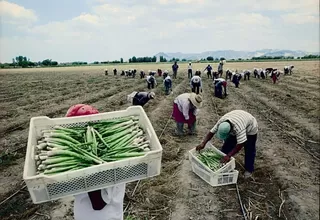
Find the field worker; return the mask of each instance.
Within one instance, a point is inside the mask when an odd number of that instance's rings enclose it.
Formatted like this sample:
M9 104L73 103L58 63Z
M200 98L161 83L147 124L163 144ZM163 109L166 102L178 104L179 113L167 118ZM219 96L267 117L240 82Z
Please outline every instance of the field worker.
M292 72L292 71L294 67L293 65L289 66L285 66L284 69L284 75L290 74L291 76Z
M158 76L160 76L161 78L162 74L162 70L160 69L157 70Z
M176 60L172 66L173 75L173 79L176 79L177 74L179 66L178 65Z
M224 141L221 151L226 154L220 162L224 163L228 162L232 156L233 156L237 153L244 147L245 151L245 178L250 178L254 170L254 164L256 152L256 144L258 129L258 124L254 116L247 112L242 110L235 110L228 113L221 117L215 125L206 136L201 144L200 144L195 148L199 151L204 148L208 141L211 140L214 135L219 139Z
M223 63L222 59L219 63L218 68L218 73L219 77L222 77L223 71Z
M201 76L201 72L198 68L198 70L196 70L195 75L202 77Z
M114 75L117 75L117 69L115 67L113 70Z
M105 69L105 75L108 75L108 69Z
M229 68L226 72L226 80L230 79L231 81L232 77L232 71L229 70Z
M246 79L250 80L251 71L247 70L245 70L244 73L244 80L248 80Z
M133 97L132 101L132 105L136 106L137 105L142 106L142 107L150 100L155 98L155 93L153 92L136 92L134 96Z
M188 79L191 79L192 77L192 66L191 62L189 62L188 67Z
M212 78L212 73L211 75L212 68L210 64L203 70L206 71L207 69L207 74L208 78Z
M227 84L226 80L222 78L217 78L219 79L214 79L214 85L215 93L215 97L221 98L222 99L223 97L222 95L223 93L225 97L227 96L227 92L226 88ZM224 90L224 91L222 94L222 90Z
M275 71L272 71L270 76L274 84L276 83L276 82L279 78L281 74L281 71L277 70L273 70Z
M169 95L170 91L172 91L172 82L171 77L167 74L166 78L163 80L163 82L165 89L165 94L168 95Z
M140 73L140 79L143 79L145 77L145 73L144 70L141 70Z
M188 123L188 130L189 130L188 134L192 135L195 134L196 128L196 116L198 113L199 109L202 105L202 96L194 93L183 93L175 98L173 106L173 111L172 116L175 121L177 126L176 135L180 136L184 134L183 129L184 123Z
M132 77L135 78L137 70L135 69L133 69L132 72Z
M267 74L265 70L261 70L260 75L262 79L266 79Z
M233 72L232 75L232 81L235 85L236 88L239 88L240 81L242 77L241 74L238 73L236 69L236 72Z
M151 88L153 89L156 84L157 86L157 83L155 78L152 74L146 77L148 78L146 78L148 89L152 89Z
M168 70L165 70L163 73L163 79L165 79L168 75L168 73L169 75Z
M123 203L125 192L125 184L117 184L117 185L99 190L97 190L86 193L75 195L74 206L74 220L86 220L90 219L99 220L123 220ZM67 112L66 117L73 117L87 115L96 114L100 112L96 109L91 106L82 104L78 104L69 108Z
M192 92L198 94L199 94L200 90L202 93L202 81L200 76L196 75L192 77L190 81L190 85L192 89Z

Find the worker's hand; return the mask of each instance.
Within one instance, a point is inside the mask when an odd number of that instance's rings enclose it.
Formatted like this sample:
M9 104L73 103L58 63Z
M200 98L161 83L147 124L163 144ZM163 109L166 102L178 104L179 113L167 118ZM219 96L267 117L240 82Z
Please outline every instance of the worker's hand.
M230 156L227 155L223 157L220 162L222 163L226 163L230 161Z
M200 144L196 146L196 150L199 151L205 147L205 145L201 143L202 144Z

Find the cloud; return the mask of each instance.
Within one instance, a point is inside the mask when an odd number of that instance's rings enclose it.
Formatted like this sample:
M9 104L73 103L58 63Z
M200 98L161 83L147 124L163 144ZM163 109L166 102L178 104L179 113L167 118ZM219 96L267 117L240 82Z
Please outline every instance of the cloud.
M82 14L79 16L72 19L73 21L77 21L84 22L89 24L98 25L99 23L99 17L95 15L89 14L83 13L85 14Z
M290 13L281 16L284 22L292 24L298 24L315 23L319 23L319 16L316 16L303 13Z
M0 1L0 13L2 22L12 24L27 24L35 22L38 19L36 15L33 10L27 9L14 3L11 3L7 1Z

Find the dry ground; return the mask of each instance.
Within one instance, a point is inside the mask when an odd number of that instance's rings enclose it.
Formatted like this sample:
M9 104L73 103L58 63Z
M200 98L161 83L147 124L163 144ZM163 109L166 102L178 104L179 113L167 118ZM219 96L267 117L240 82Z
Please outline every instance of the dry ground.
M215 188L210 186L192 173L186 153L203 139L205 134L223 114L235 109L242 109L251 113L257 118L260 128L257 146L256 171L252 180L242 179L243 167L243 152L236 156L237 168L240 172L238 183L242 200L246 207L252 211L253 217L259 216L259 219L319 219L319 161L315 158L320 158L319 145L319 103L320 99L319 70L319 62L309 61L307 62L292 62L295 67L293 76L282 77L276 85L272 84L270 79L262 80L252 78L250 81L242 81L238 90L229 82L228 87L229 96L224 101L214 97L211 81L204 77L204 105L198 118L197 126L198 132L197 136L187 136L179 138L173 136L174 122L170 121L168 126L160 138L163 148L162 170L161 175L155 178L141 181L132 197L132 192L137 183L128 183L125 205L130 204L126 214L136 219L172 219L176 220L194 219L243 219L234 185ZM53 202L37 205L32 204L28 192L23 186L22 175L29 121L31 117L45 115L52 117L62 117L71 105L79 103L91 104L102 112L123 109L129 106L125 96L135 90L146 90L145 80L140 80L138 74L135 79L103 74L104 66L81 67L0 70L0 102L2 107L0 113L0 203L14 193L19 192L0 206L0 219L12 220L17 219L72 219L72 197ZM174 97L190 90L186 76L186 64L180 64L179 78L174 81L172 95L164 96L161 78L157 78L159 85L154 90L158 96L146 105L145 109L159 137L170 116ZM282 68L289 63L277 62L276 63L227 63L223 69L251 69L255 67L275 67ZM145 70L170 69L170 64L146 64L142 65L131 65L130 67ZM279 208L282 201L279 196L279 192L283 195L284 203L279 216ZM194 64L194 68L204 69L205 64ZM214 139L214 144L220 148L221 143ZM129 68L128 65L117 69Z

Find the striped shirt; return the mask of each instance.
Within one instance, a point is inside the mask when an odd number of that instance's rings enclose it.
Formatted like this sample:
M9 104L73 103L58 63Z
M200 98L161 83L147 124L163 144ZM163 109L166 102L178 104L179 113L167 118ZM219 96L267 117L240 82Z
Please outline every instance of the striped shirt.
M234 110L222 116L212 129L211 128L210 132L215 134L218 130L218 126L223 122L227 121L231 122L232 126L231 135L235 135L237 139L237 144L241 144L247 141L247 135L253 135L257 134L258 130L258 125L256 119L249 113L245 111L241 110Z

